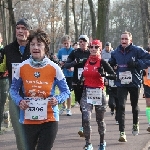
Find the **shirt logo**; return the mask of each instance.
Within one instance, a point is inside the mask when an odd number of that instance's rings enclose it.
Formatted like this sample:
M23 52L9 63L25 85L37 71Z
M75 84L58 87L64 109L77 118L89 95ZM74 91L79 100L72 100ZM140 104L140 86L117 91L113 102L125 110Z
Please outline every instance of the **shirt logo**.
M35 72L34 75L36 78L40 77L40 72Z

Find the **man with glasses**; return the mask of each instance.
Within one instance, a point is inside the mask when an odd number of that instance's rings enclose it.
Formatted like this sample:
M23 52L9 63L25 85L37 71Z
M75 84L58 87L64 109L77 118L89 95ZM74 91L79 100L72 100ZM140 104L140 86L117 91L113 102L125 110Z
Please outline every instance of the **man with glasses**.
M150 59L150 56L147 51L144 50L140 47L133 45L132 40L132 34L126 31L121 34L121 43L111 54L111 58L109 61L112 67L116 67L117 79L114 84L117 86L117 95L119 102L119 128L120 134L119 141L122 142L126 142L125 127L125 106L127 98L128 92L130 93L130 99L132 108L133 120L133 125L132 132L133 136L138 135L139 131L138 111L138 102L142 80L142 70L145 66L144 62L146 59Z
M81 82L79 82L83 69L84 65L83 67L83 60L87 59L89 57L90 53L88 49L89 37L88 39L87 35L80 35L79 40L79 46L80 48L73 50L68 57L68 58L64 66L64 67L69 68L74 67L73 80L73 87L75 95L75 101L77 101L80 105L80 101L82 96L83 89L83 85L79 84ZM79 132L78 133L80 136L81 137L85 136L83 134L83 127L81 127ZM81 112L81 108L80 106L80 110Z

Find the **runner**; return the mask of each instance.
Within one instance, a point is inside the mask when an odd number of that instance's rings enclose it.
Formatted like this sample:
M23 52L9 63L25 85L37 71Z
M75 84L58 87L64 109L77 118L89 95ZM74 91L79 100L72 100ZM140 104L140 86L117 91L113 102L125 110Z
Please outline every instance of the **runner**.
M69 87L70 91L72 91L72 83L73 71L73 67L72 67L69 69L64 68L64 65L67 60L68 57L71 52L72 52L73 48L71 46L71 37L68 35L66 35L62 37L61 42L63 44L63 48L61 48L58 52L57 56L59 60L59 63L62 69L66 79L67 83ZM71 95L67 100L67 105L66 107L66 102L64 102L62 108L60 108L59 114L61 115L66 109L66 112L67 116L71 116L72 115L71 108Z
M104 119L104 114L106 110L106 95L105 95L103 90L104 88L104 81L103 76L104 78L104 73L106 72L113 75L115 74L113 70L109 64L105 60L101 59L101 55L100 55L102 48L102 43L98 40L93 40L90 45L90 55L86 62L84 66L83 74L84 84L84 88L81 100L81 104L83 119L83 130L85 138L86 143L84 149L87 150L93 150L93 147L91 143L91 130L90 123L93 106L95 106L96 119L98 126L98 130L100 137L100 145L98 150L105 150L106 144L105 140L104 139L105 130L106 130Z
M79 82L83 69L83 60L88 58L90 54L89 50L88 49L89 37L88 39L87 35L80 35L79 40L79 44L80 48L73 50L68 57L67 61L64 66L65 67L69 69L69 68L74 67L73 80L73 86L75 97L75 101L79 103L80 105L80 101L82 96L83 89L83 85L79 84ZM79 137L84 137L83 132L83 127L81 127L78 133L81 136ZM82 113L82 110L80 106L80 110Z
M29 32L31 28L31 25L30 25L28 20L26 19L20 19L16 24L16 40L11 43L5 46L3 51L4 55L5 58L6 56L6 60L2 63L0 65L0 70L6 67L8 70L9 85L11 85L13 76L15 71L15 66L27 59L29 58L30 54L30 53L26 46L28 42L27 39L29 35ZM11 122L13 127L16 138L17 146L18 150L25 150L23 149L22 148L22 141L21 136L22 138L21 131L21 127L19 123L15 120L19 120L19 107L15 105L9 95L9 110ZM22 87L19 92L21 96L23 94L22 91ZM17 130L20 129L19 131Z
M51 150L57 133L59 117L58 104L63 102L70 96L70 92L66 82L65 78L61 69L58 65L53 62L47 57L49 53L49 48L50 40L48 35L41 29L38 29L32 33L29 37L29 45L31 54L30 58L25 61L18 66L14 76L10 90L10 94L12 98L15 103L20 109L20 117L19 121L22 125L22 137L25 149L26 150L34 150L36 146L36 150ZM61 94L51 97L50 98L51 89L55 79L56 80ZM24 90L24 96L20 96L18 93L21 86Z

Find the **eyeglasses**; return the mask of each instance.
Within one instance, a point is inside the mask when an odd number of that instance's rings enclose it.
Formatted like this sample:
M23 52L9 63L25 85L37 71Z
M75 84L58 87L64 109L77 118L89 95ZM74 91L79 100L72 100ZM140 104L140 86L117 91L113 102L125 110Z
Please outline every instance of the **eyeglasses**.
M101 46L90 46L88 47L92 49L95 47L95 49L97 49Z

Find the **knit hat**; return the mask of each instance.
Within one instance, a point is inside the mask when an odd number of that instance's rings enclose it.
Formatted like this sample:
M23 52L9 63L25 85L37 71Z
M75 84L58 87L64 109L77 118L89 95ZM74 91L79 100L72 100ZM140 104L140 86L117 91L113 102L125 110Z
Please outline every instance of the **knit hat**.
M106 42L105 46L111 46L111 43L110 42Z
M16 24L16 26L19 25L23 25L29 30L31 30L32 29L30 25L28 20L24 18L20 19Z
M93 40L90 44L91 45L96 45L100 47L101 49L102 47L102 42L101 41L96 39L97 40Z
M88 44L89 42L89 37L88 39L87 35L80 35L79 40L82 39L84 39Z

